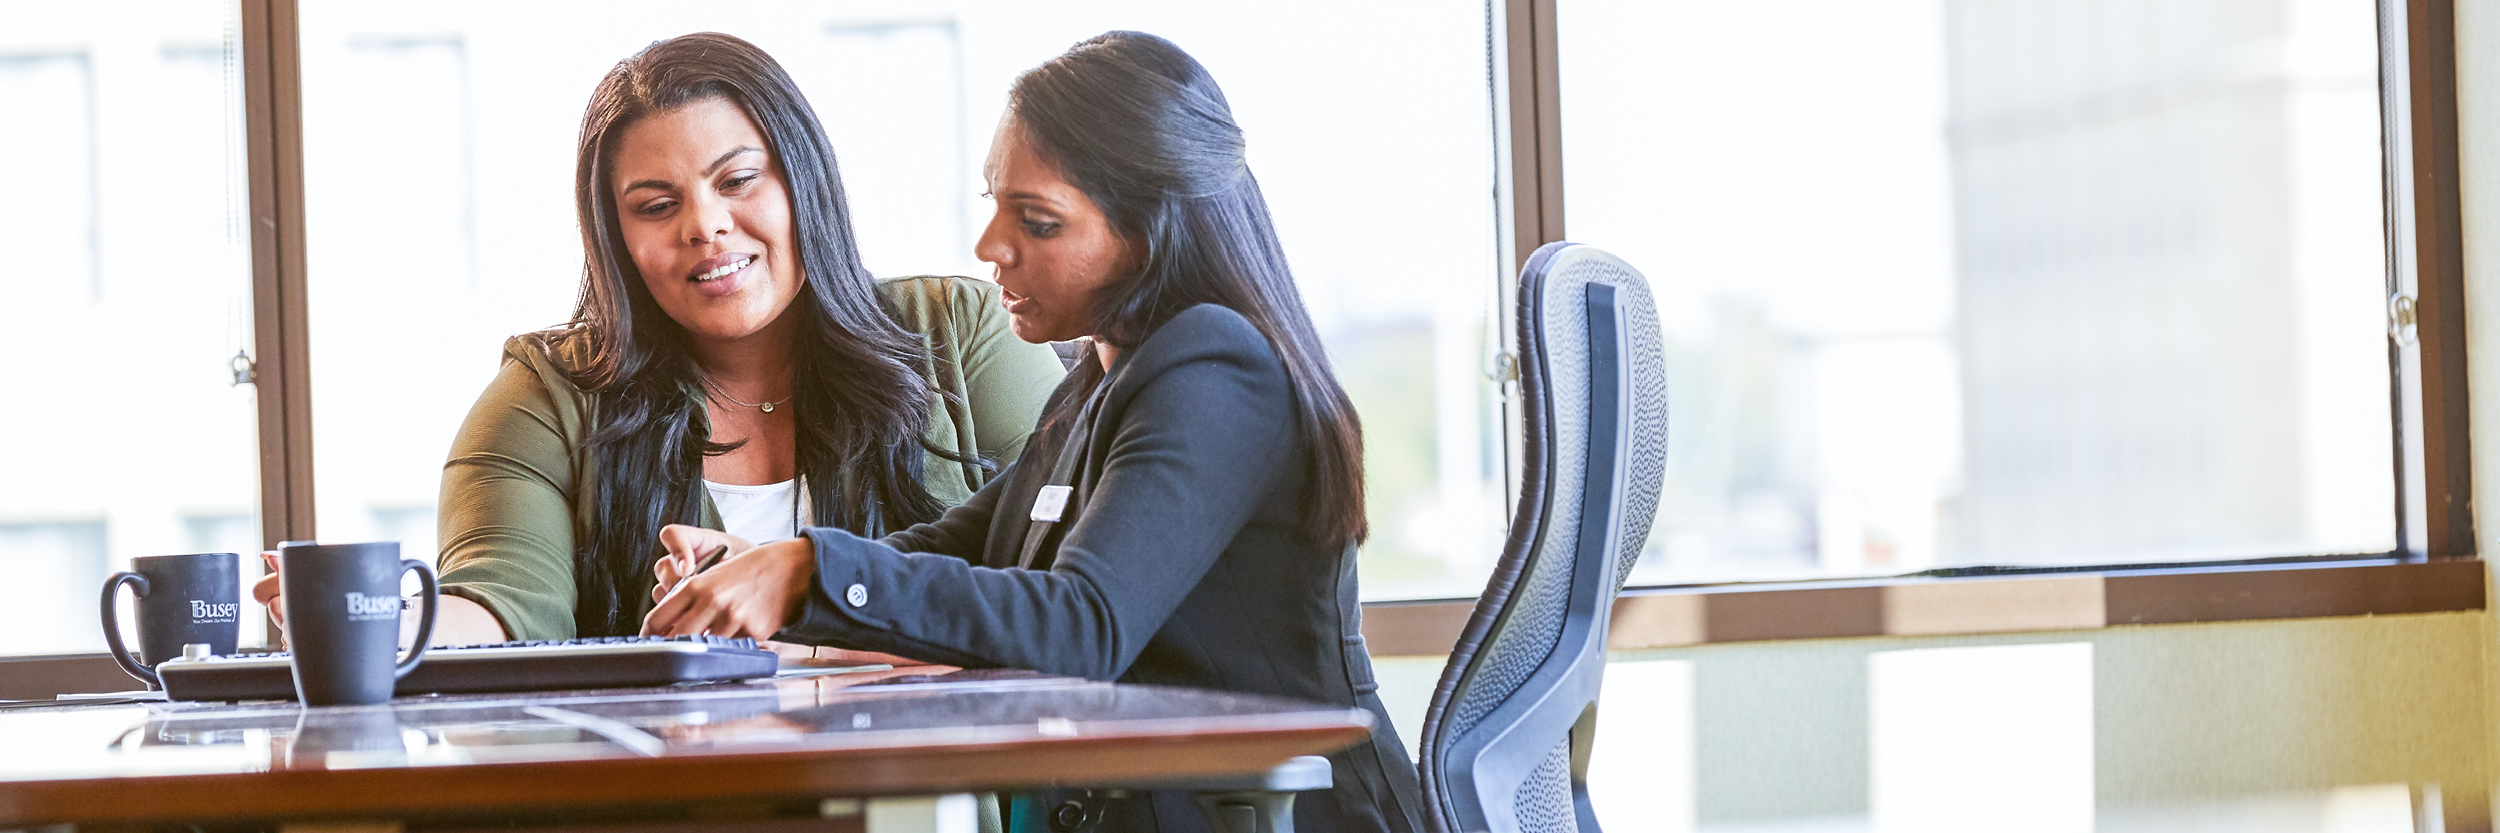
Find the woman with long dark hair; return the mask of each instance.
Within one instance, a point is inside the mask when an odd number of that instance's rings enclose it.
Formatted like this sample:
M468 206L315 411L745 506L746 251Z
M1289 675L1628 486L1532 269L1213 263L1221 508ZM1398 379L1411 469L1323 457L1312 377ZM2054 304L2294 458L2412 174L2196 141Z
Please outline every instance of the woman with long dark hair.
M982 487L998 460L1014 459L1063 368L1050 348L1011 338L994 285L958 277L875 280L861 267L831 146L794 82L769 55L733 36L703 33L658 42L614 67L595 89L579 136L575 197L586 259L579 305L567 326L511 339L498 374L461 427L443 476L439 513L443 600L436 641L445 644L629 634L638 631L670 524L717 529L746 541L789 539L803 524L878 536L932 520Z
M1372 741L1335 755L1336 788L1297 801L1295 822L1302 831L1411 830L1420 827L1417 776L1377 697L1359 627L1353 547L1365 536L1359 426L1298 295L1228 105L1211 76L1176 45L1150 35L1116 31L1087 41L1017 79L985 173L997 208L976 252L994 265L1015 333L1029 342L1089 338L1087 351L1055 393L1036 438L1013 468L938 520L874 540L840 530L806 529L802 539L750 548L712 532L672 529L671 555L656 566L660 597L645 632L749 635L883 652L957 665L1021 667L1098 679L1236 690L1365 708L1378 719ZM1108 829L1199 830L1205 824L1185 795L1153 793L1108 800L1100 811ZM738 551L708 572L685 579L693 558L724 544Z

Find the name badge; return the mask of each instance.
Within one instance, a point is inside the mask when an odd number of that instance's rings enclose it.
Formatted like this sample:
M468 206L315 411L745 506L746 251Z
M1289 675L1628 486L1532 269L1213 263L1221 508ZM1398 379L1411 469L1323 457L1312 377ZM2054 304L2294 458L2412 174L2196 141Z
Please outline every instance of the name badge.
M1061 485L1046 485L1039 490L1029 516L1030 520L1040 522L1057 522L1062 518L1066 503L1072 491L1071 486Z

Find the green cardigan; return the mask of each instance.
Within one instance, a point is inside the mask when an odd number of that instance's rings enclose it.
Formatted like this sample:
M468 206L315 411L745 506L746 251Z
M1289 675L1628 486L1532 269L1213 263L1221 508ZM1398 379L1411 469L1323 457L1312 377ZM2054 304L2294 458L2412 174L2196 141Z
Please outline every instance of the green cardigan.
M515 337L505 344L502 367L465 419L444 467L438 512L441 592L477 601L498 617L511 640L575 637L574 549L592 508L581 491L591 487L595 462L585 441L596 423L599 395L583 392L527 337ZM1065 372L1049 346L1023 342L1011 333L994 284L965 278L909 277L877 281L879 296L907 329L921 334L932 360L927 374L937 388L956 394L960 402L935 401L927 437L933 445L1005 464L1018 457L1050 394ZM922 482L932 495L951 505L966 501L985 481L979 468L928 455ZM581 361L589 344L575 332L552 336L550 350L568 365ZM718 529L721 523L707 493L702 496L701 525Z

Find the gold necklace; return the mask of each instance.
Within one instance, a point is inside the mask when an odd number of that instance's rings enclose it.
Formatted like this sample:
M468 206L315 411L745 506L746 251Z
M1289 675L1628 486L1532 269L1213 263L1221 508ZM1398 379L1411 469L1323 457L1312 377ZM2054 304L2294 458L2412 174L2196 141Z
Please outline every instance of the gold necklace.
M777 405L787 403L792 396L785 396L781 400L758 403L750 403L739 400L729 394L720 386L706 375L698 374L700 380L712 391L721 398L730 402L741 406L759 409L762 413L773 413Z

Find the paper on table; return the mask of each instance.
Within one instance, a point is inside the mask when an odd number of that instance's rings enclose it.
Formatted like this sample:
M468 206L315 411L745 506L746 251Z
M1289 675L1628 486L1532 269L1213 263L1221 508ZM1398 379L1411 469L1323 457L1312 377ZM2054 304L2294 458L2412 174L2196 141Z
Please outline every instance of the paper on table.
M154 690L131 690L133 691L82 693L65 693L57 694L55 699L62 701L98 699L133 700L154 700L161 701L166 699L165 692Z
M784 678L842 674L862 672L891 670L893 665L878 663L834 665L825 660L785 659L775 674L775 678Z

